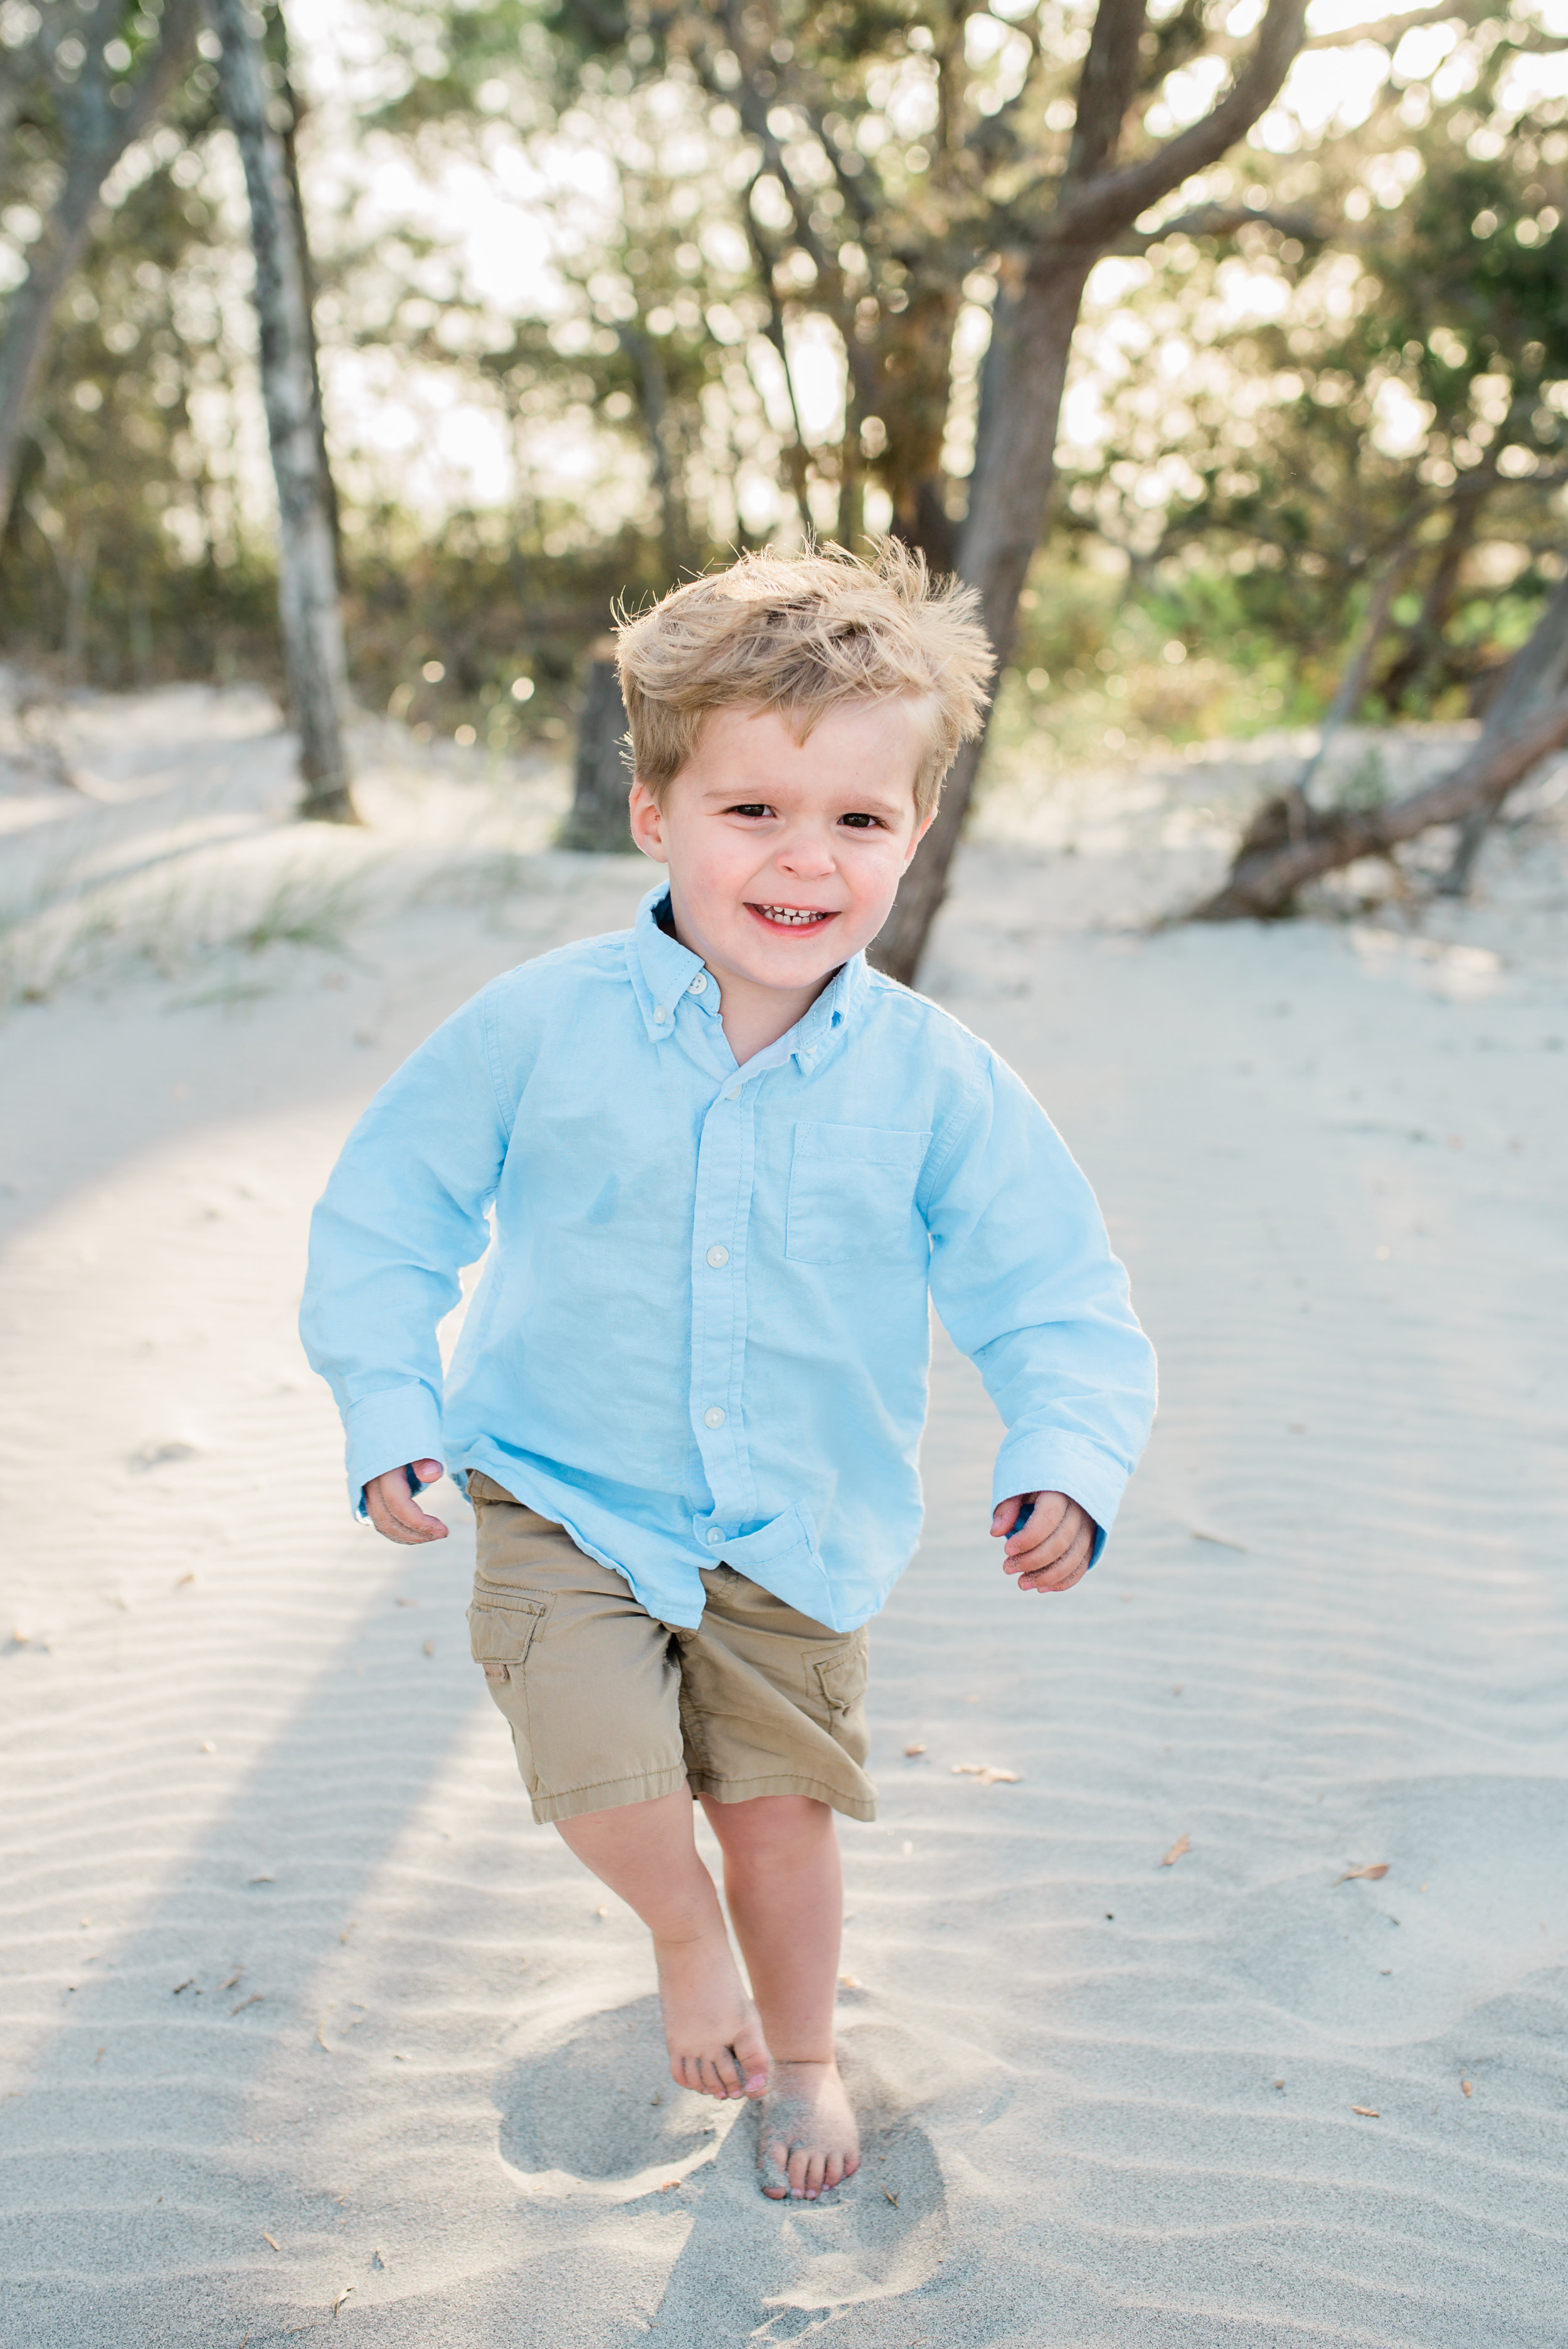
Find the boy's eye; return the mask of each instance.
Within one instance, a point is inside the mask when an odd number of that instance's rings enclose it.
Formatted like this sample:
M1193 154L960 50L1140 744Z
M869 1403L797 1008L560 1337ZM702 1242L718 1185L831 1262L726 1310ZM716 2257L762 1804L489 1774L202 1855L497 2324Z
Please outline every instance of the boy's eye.
M840 819L841 823L858 829L880 828L881 820L866 812L852 812L845 814Z
M726 812L745 817L753 818L766 817L771 812L766 804L748 802L733 805Z

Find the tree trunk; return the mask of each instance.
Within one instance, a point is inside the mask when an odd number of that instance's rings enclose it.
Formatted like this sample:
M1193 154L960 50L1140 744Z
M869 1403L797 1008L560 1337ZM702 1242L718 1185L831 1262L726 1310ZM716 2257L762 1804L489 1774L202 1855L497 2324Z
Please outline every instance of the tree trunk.
M978 590L1001 673L1013 651L1018 597L1044 528L1054 474L1055 440L1072 340L1085 285L1095 264L1139 218L1191 176L1212 165L1245 135L1274 98L1302 43L1305 0L1269 0L1249 57L1208 115L1126 165L1117 162L1122 130L1136 96L1147 0L1099 0L1077 96L1077 119L1066 177L1016 297L1000 291L994 316L1004 340L985 367L969 512L959 541L957 573ZM983 755L983 740L965 746L947 781L941 804L872 953L879 968L911 985L939 909Z
M291 218L300 256L311 373L313 409L336 563L342 567L342 535L340 513L326 445L317 342L314 316L318 287L308 237L297 159L298 134L303 113L293 78L287 28L278 0L269 0L264 19L263 52L273 68L279 97L286 112L286 125L280 131Z
M977 442L976 473L959 546L957 572L980 590L983 616L1001 668L1011 654L1019 597L1044 527L1053 477L1056 435L1074 329L1088 270L1088 261L1078 258L1033 274L1006 319L1006 346L985 378L985 390L992 404L989 429ZM983 739L965 743L946 781L937 814L903 882L892 914L871 951L876 966L908 986L913 984L931 926L946 895L950 868L968 811L984 747Z
M82 33L99 41L72 101L59 108L67 150L60 193L28 257L27 274L11 298L0 334L0 533L10 516L25 431L50 358L54 312L61 292L79 264L96 223L104 182L129 146L144 134L165 104L188 61L197 25L197 0L167 0L158 42L123 106L114 104L102 64L101 46L108 28Z
M94 155L71 159L59 198L29 255L28 274L12 297L0 339L0 516L8 517L15 492L24 433L50 358L54 310L63 289L77 267L91 235L106 171Z
M300 767L304 787L300 813L308 818L345 823L358 822L350 792L343 735L346 677L333 524L333 503L320 427L304 258L296 232L283 140L270 119L262 48L250 29L245 0L207 0L210 16L223 46L219 69L223 108L240 149L249 199L255 271L254 301L259 322L261 378L279 508L279 601L289 698L300 744Z
M632 778L622 750L627 722L611 638L602 638L592 647L575 765L573 802L557 843L563 849L590 853L631 854L636 852L630 830L627 803Z
M1267 801L1252 822L1222 888L1193 910L1191 918L1214 921L1279 916L1288 912L1295 893L1309 882L1368 854L1378 854L1433 826L1460 821L1466 824L1455 862L1463 857L1470 825L1486 823L1538 762L1568 740L1568 578L1567 574L1552 595L1532 636L1511 663L1473 751L1449 776L1394 804L1367 812L1298 810L1283 796Z
M1549 600L1537 628L1508 665L1484 719L1483 740L1489 739L1501 723L1519 723L1522 717L1542 707L1568 685L1568 576L1566 573ZM1476 863L1490 828L1499 813L1511 785L1476 807L1464 821L1449 867L1438 886L1438 895L1463 898L1468 893Z

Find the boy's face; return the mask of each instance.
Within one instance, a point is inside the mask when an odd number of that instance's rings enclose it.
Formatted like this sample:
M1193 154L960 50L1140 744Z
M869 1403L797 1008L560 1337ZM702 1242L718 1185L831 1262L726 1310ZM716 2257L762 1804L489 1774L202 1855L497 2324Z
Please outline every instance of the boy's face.
M667 788L661 806L639 781L631 796L632 833L644 852L669 867L673 911L680 936L720 978L787 994L812 990L877 936L930 818L917 823L913 784L925 743L916 713L897 700L845 704L826 713L802 744L779 712L722 708L706 719L693 756Z

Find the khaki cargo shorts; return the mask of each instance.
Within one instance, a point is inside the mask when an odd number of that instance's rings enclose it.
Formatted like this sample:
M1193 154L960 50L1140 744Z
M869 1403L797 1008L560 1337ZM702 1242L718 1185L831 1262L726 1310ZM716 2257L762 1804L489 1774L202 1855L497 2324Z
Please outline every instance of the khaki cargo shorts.
M870 1746L863 1705L867 1673L867 1631L836 1634L724 1564L701 1571L707 1607L696 1630L667 1626L641 1608L624 1578L581 1552L562 1527L520 1504L487 1476L471 1472L467 1487L478 1518L477 1570L469 1619L473 1654L510 1728L536 1820L550 1822L660 1797L682 1786L727 1804L771 1795L808 1795L861 1821L876 1817L875 1791L862 1767Z

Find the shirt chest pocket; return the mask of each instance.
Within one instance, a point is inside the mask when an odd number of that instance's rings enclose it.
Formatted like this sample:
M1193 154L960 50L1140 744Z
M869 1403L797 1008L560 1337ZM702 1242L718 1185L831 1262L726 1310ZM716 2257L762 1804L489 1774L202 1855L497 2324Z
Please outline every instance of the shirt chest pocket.
M786 1254L789 1259L810 1265L908 1257L915 1242L914 1190L929 1137L918 1132L842 1124L799 1123L795 1130L787 1211Z

